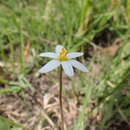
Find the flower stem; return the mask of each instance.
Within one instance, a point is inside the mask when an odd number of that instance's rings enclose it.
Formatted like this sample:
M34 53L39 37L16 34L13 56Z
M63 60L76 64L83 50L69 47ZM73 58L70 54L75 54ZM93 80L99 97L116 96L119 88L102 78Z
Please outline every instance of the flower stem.
M62 66L60 66L60 73L59 71L60 75L59 80L60 84L59 97L60 107L61 121L61 130L64 130L64 117L63 112L62 99Z

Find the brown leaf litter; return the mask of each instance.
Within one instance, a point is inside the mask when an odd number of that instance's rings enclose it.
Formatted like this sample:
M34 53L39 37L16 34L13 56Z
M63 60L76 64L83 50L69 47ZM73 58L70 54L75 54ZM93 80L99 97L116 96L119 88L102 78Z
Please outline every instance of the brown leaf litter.
M30 81L33 89L28 88L18 93L12 93L8 94L0 95L0 115L4 116L18 124L20 124L23 128L20 129L22 130L60 130L59 125L60 127L60 119L59 100L58 95L59 87L58 82L54 83L50 81L51 77L50 75L42 75L41 77L37 77L37 78L32 74L27 77ZM67 101L67 97L63 94L63 106L65 121L65 126L66 130L72 126L73 124L74 119L77 117L78 113L77 101L74 99L70 99L70 101ZM68 87L68 83L66 77L64 77L64 87ZM6 84L3 88L9 87L11 87ZM54 75L51 76L54 77Z

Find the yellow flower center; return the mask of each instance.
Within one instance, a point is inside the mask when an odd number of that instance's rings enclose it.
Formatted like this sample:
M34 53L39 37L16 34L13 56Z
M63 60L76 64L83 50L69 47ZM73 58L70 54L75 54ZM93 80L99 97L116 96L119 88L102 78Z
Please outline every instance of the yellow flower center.
M59 58L57 58L61 61L65 61L68 60L67 53L68 55L68 51L64 48L62 48L60 54L59 53Z

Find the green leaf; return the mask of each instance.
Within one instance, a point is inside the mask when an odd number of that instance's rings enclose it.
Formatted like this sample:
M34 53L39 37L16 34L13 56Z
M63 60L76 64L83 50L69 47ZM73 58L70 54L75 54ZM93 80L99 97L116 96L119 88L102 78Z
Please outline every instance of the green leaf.
M10 130L10 123L6 120L1 117L0 118L0 130Z

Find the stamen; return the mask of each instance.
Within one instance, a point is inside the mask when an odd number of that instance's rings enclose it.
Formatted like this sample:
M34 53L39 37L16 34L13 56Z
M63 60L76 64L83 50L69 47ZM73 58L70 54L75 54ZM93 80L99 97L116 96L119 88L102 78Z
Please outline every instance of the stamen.
M64 48L62 48L60 54L59 55L59 59L60 61L64 61L68 60L67 53L68 55L68 51Z

